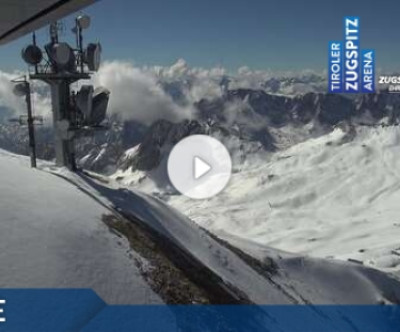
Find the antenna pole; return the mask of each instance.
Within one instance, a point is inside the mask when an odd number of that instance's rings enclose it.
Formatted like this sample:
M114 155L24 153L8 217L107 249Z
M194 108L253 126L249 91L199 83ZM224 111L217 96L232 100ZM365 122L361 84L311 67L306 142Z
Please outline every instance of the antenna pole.
M34 30L32 37L33 45L36 46L37 46L36 32ZM38 64L35 64L34 69L35 67L35 74L39 73L38 72Z
M50 38L52 43L54 44L58 43L58 24L57 22L53 22L50 26Z
M25 83L27 87L26 100L27 106L27 110L28 120L27 118L29 137L29 143L30 151L31 165L32 169L37 167L36 156L36 149L35 136L34 123L34 119L32 113L32 109L31 92L30 83L25 79Z
M83 47L83 41L82 28L81 28L78 23L77 27L78 29L79 46L80 58L80 63L81 73L85 72L84 71L84 63L83 58L84 54Z

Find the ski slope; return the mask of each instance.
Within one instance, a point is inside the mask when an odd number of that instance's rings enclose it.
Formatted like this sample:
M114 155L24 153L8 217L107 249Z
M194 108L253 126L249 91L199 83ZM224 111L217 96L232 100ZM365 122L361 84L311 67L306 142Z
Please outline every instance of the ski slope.
M293 253L323 258L333 258L343 260L351 259L384 271L400 272L400 127L375 128L359 127L356 139L346 143L345 134L338 128L328 135L310 139L283 151L268 155L248 156L246 164L234 165L236 170L227 189L218 196L208 200L195 201L183 196L165 194L165 188L157 188L149 177L137 172L117 175L122 185L132 186L163 197L166 201L203 227L225 238L238 238Z
M102 220L102 216L110 212L67 182L43 171L30 169L28 158L0 151L0 288L93 288L108 304L141 304L162 303L161 299L154 293L143 279L129 256L135 254L130 249L127 241L112 234Z

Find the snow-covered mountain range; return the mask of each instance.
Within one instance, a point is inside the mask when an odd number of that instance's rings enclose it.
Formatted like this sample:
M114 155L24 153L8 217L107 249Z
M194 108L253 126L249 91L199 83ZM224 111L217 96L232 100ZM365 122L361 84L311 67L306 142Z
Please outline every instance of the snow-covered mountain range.
M232 237L267 245L287 251L321 257L356 261L365 265L396 273L400 272L400 230L398 202L400 194L398 164L400 149L400 126L384 127L361 127L355 130L355 136L350 142L346 132L339 128L328 134L296 144L287 149L271 153L246 154L246 160L236 166L232 179L225 191L218 196L204 201L197 202L176 194L168 183L161 180L164 173L160 168L164 163L152 171L135 170L131 168L119 171L112 177L122 185L139 189L160 197L193 219L200 225L221 236L228 238ZM129 152L129 160L140 160L140 148Z
M159 197L189 216L203 227L226 238L237 238L279 248L286 251L302 253L320 257L349 260L384 270L398 273L400 269L400 230L396 217L399 212L395 207L399 191L397 187L396 162L398 155L397 138L400 134L398 123L399 100L397 96L381 94L358 97L354 99L333 95L309 94L292 98L267 94L261 91L237 90L228 92L224 98L211 101L203 101L197 106L200 114L198 119L175 124L167 121L160 121L151 126L139 145L127 151L119 161L117 172L111 177L123 186L134 187ZM215 136L228 147L234 162L234 175L228 188L219 196L202 202L195 202L177 194L169 182L166 170L166 161L173 146L183 138L193 134L203 134ZM226 117L227 104L235 103L236 118L232 121Z
M222 291L224 300L232 301L232 292L240 295L236 300L258 303L399 303L400 231L397 203L400 194L399 177L396 170L400 153L400 96L382 93L349 97L322 93L325 82L318 74L294 78L267 78L261 73L242 71L240 83L246 78L247 88L240 86L238 80L223 73L213 73L212 80L203 72L190 71L179 61L174 68L157 70L157 81L144 70L138 72L133 68L126 70L132 77L132 85L141 91L128 106L119 99L111 105L114 110L110 118L110 129L79 141L77 151L80 167L102 175L76 176L43 163L40 171L28 171L23 158L2 151L4 174L10 174L7 196L11 189L15 191L11 199L21 196L23 182L13 188L11 182L18 183L19 171L36 188L43 180L44 188L62 186L63 191L54 193L55 200L69 200L75 187L100 205L94 214L86 217L92 228L82 237L78 228L71 237L83 238L89 244L99 231L122 261L117 246L128 252L132 230L117 219L131 217L172 240L171 247L186 251L203 268L230 287L230 292L210 288L204 281L178 277L180 285L171 286L162 272L171 257L161 257L143 245L133 248L128 257L133 257L137 270L127 271L118 268L121 278L125 281L125 273L133 273L148 286L152 301L188 301L179 288L191 281L191 296L196 303L213 302L210 293ZM226 190L216 197L203 201L193 201L178 194L169 182L166 170L167 157L173 146L185 137L194 134L212 135L226 145L233 159L233 177ZM27 129L10 125L5 121L12 112L3 106L3 120L0 126L0 148L22 154L27 154ZM72 273L63 286L80 284L97 289L113 302L146 301L141 295L134 295L102 292L108 285L89 280L89 275ZM54 156L51 126L37 127L38 154L41 159L51 160ZM51 239L42 238L42 229L48 228L58 210L49 214L33 234L42 244ZM68 258L75 255L69 243L57 244L49 243ZM32 278L24 277L19 284L48 285L33 274ZM6 220L13 220L15 212L11 204L2 204L2 210L7 208ZM105 225L127 240L118 245L118 239L104 231ZM351 281L352 291L348 291L347 284L327 282L341 279ZM160 278L170 285L161 292L157 292ZM110 68L107 75L99 79L115 84ZM75 271L79 270L74 261L61 259ZM51 286L59 281L57 272L48 280ZM67 228L61 219L57 235ZM113 97L130 97L128 90ZM27 213L16 219L25 224ZM147 259L156 267L149 272ZM270 277L271 268L275 271L284 271ZM71 215L68 219L79 220L79 216ZM259 261L268 272L260 271ZM32 204L28 194L23 200ZM110 217L110 208L118 217ZM134 117L143 107L141 117ZM67 189L64 181L70 183L72 188ZM26 247L33 252L41 249ZM44 212L50 208L41 204ZM61 179L53 180L54 173ZM185 116L176 116L181 110ZM32 273L28 268L23 275Z
M77 148L81 166L85 168L109 174L115 171L125 152L143 142L142 147L154 148L152 136L159 137L164 143L168 135L172 135L169 145L190 134L218 131L220 135L235 137L246 145L260 146L261 150L270 151L283 149L306 140L331 132L336 126L340 126L351 135L354 127L358 125L394 124L398 124L400 116L400 99L398 95L388 94L365 95L350 99L345 96L310 93L293 97L269 94L262 90L240 89L236 90L227 90L222 96L208 99L204 98L191 105L193 115L190 119L178 120L160 119L148 124L114 115L110 119L111 126L109 131L99 133L93 138L81 140ZM27 154L27 142L26 128L21 128L3 121L0 125L0 147L18 153ZM51 160L54 155L51 126L37 127L39 158Z

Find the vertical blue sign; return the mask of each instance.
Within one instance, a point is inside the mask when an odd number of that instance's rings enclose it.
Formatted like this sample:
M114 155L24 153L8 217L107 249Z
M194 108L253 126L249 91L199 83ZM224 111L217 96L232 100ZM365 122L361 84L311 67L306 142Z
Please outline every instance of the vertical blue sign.
M344 18L344 42L332 41L329 44L328 93L375 93L375 51L370 49L365 50L361 50L360 45L360 17L348 16Z
M345 35L344 68L344 92L349 93L356 93L360 92L360 24L360 18L351 16L344 18L345 31Z
M361 76L362 92L365 93L374 93L375 91L375 51L373 50L363 50L362 53L362 67Z
M329 93L339 93L343 92L343 42L329 42L329 68Z

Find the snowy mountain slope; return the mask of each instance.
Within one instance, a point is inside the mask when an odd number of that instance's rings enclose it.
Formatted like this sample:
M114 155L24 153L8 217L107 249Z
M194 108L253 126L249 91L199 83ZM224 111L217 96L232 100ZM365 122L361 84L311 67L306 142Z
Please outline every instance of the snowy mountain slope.
M203 201L194 201L179 195L170 195L165 188L159 188L144 172L133 172L117 173L115 178L123 185L135 187L164 198L168 203L188 216L202 226L218 234L229 234L286 251L320 257L332 257L345 260L350 259L361 261L366 265L387 271L400 271L400 221L399 216L400 180L400 128L396 127L360 127L353 141L347 142L348 136L339 128L327 135L298 144L287 150L264 156L258 154L256 158L248 157L249 161L240 166L236 165L236 171L227 189L217 197Z
M156 199L138 192L132 192L110 187L94 182L90 179L68 173L63 173L67 178L78 186L102 199L103 203L122 211L126 216L130 214L143 221L150 227L175 243L183 250L188 252L222 278L228 285L232 285L248 297L252 303L265 304L287 304L292 303L292 299L288 297L233 253L213 239L185 216Z
M103 215L110 212L66 182L50 174L29 168L27 158L0 151L0 288L92 288L109 304L126 304L163 303L145 282L129 256L134 254L130 249L127 241L111 233L101 220Z
M312 298L324 298L328 297L332 299L332 303L343 304L343 298L347 299L347 304L359 303L360 299L364 297L365 303L368 303L368 298L373 298L378 299L370 287L373 285L378 288L381 299L377 301L384 304L388 300L392 303L397 303L397 298L399 290L399 278L358 264L343 262L336 260L328 260L288 253L267 247L245 239L236 237L229 234L220 234L221 237L226 239L230 243L261 262L272 259L275 261L280 272L280 284L289 289L304 300ZM324 301L315 303L327 304Z
M103 202L120 210L138 217L153 229L165 236L205 264L221 277L228 284L233 285L249 297L252 302L264 304L289 303L345 304L399 303L400 298L400 284L398 280L381 272L354 264L337 261L317 259L294 254L288 254L281 251L239 239L235 242L231 235L225 236L221 232L221 236L237 246L239 250L222 241L215 238L202 230L186 217L173 209L166 206L162 201L134 190L127 191L112 181L105 185L106 177L100 183L87 177L66 175L80 187L91 192L101 198ZM260 263L254 262L252 257Z
M209 234L183 215L159 200L136 191L128 191L100 176L90 177L83 174L72 174L66 170L43 165L41 171L28 169L26 158L1 152L0 174L6 174L2 180L0 262L3 267L0 277L0 287L92 287L110 303L156 303L162 301L152 291L130 260L128 253L135 255L122 237L118 237L102 224L101 217L113 210L142 222L176 246L222 279L218 286L236 292L237 299L248 299L250 303L269 304L310 303L319 304L368 304L400 302L400 283L384 273L350 264L340 264L328 261L287 255L273 249L257 248L258 256L247 250L245 246L240 246L243 251L237 249Z

